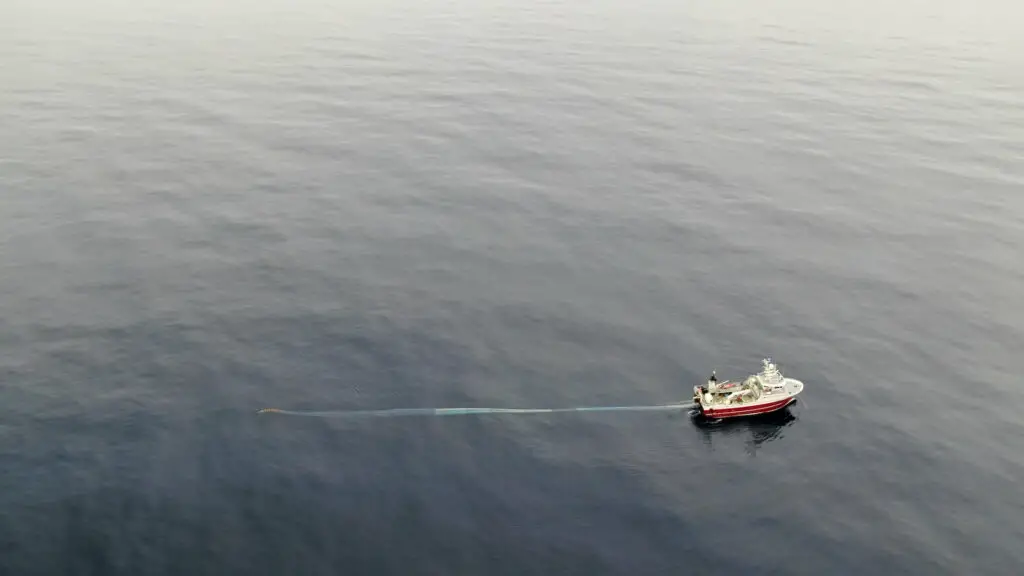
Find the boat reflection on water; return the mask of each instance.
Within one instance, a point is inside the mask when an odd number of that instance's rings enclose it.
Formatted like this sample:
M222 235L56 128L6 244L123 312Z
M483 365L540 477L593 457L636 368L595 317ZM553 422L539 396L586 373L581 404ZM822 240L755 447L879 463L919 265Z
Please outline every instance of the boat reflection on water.
M706 446L713 449L715 441L727 438L745 438L748 452L753 456L762 445L773 441L782 438L785 430L799 419L792 413L790 406L780 410L765 414L739 418L715 419L706 417L695 412L690 414L696 428L701 435Z

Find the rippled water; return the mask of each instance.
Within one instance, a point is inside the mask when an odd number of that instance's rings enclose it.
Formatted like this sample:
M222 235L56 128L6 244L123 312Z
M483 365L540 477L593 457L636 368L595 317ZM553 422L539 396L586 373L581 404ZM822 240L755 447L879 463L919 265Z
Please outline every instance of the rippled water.
M1015 364L1024 345L1024 40L1021 8L1011 1L822 2L485 0L184 2L42 0L0 5L0 568L3 574L1014 574L1024 572L1022 390ZM771 419L701 426L684 414L602 413L347 421L255 415L264 406L319 410L460 406L539 407L680 401L713 369L726 378L754 371L765 354L807 385L803 403Z

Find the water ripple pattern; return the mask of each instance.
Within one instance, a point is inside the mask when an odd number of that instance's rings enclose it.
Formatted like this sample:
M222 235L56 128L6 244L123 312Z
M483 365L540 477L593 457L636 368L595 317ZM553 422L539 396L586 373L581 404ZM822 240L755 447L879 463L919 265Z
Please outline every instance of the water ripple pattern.
M1024 7L1020 0L628 0L36 0L0 2L0 575L469 575L853 574L1024 575L1024 387L1019 383L1024 332ZM768 355L808 387L799 404L770 418L707 425L670 406L623 414L514 413L370 420L254 414L263 405L299 412L352 407L622 407L688 399L710 373L742 379Z

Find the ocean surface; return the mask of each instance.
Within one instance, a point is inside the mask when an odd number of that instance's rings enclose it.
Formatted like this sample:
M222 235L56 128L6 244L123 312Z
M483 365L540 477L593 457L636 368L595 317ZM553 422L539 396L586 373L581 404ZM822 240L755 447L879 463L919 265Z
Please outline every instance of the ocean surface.
M489 575L838 574L1011 575L1024 574L1024 134L1024 6L1015 1L463 0L0 1L0 575ZM558 407L684 402L714 369L722 379L755 373L766 355L807 385L799 403L772 418L710 425L682 411L343 419L255 413L262 407L318 411L436 407Z

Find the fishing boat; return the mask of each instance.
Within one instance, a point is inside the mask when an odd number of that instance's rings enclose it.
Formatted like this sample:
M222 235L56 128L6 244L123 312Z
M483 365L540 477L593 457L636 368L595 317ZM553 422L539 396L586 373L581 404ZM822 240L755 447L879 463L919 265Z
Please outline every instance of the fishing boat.
M719 382L713 372L706 385L695 386L693 400L695 407L701 415L710 418L728 418L764 414L782 409L796 401L796 396L803 391L804 385L801 381L783 376L778 367L769 357L762 361L762 371L751 375L740 381L729 381Z

